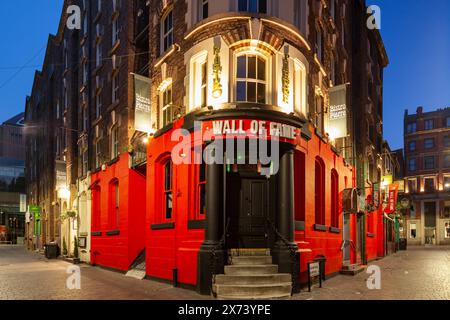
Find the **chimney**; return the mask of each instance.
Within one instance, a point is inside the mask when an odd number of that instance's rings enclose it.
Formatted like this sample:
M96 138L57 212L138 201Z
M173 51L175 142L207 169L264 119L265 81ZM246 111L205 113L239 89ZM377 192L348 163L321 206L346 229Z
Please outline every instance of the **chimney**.
M423 112L423 106L420 106L418 107L416 112L418 116L422 116Z

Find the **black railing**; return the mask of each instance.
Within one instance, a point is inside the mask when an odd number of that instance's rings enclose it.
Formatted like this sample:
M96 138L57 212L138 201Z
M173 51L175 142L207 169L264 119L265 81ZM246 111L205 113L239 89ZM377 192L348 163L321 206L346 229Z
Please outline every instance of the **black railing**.
M291 264L292 268L291 272L292 278L292 295L298 292L299 274L299 270L300 268L299 263L299 259L297 259L298 250L294 247L293 247L291 242L282 235L278 230L275 225L271 220L267 219L267 223L272 230L275 234L284 244L288 248L290 252Z
M213 247L211 251L210 268L212 277L211 286L211 291L214 295L215 297L215 294L212 289L212 286L214 282L215 284L216 275L219 274L218 267L218 263L220 256L217 252L217 251L221 251L225 249L226 241L230 225L231 219L230 221L230 217L227 221L225 229L221 239L220 240L217 245ZM222 256L222 260L224 260L224 256Z

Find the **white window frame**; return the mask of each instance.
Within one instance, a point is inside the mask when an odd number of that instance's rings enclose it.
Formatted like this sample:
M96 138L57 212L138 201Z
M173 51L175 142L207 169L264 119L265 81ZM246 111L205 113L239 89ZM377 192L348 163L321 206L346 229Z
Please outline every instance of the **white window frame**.
M234 53L233 58L233 75L232 73L233 81L233 86L234 90L232 92L233 96L232 101L243 103L249 102L247 101L237 101L237 85L239 81L252 82L261 84L265 84L266 88L265 96L265 100L264 104L271 104L270 94L272 87L272 61L273 57L262 53L253 49L248 48ZM238 78L237 74L238 70L238 58L242 56L253 56L261 57L266 63L265 70L266 75L265 76L266 80L265 81L257 79L245 78ZM248 69L248 57L247 59L246 71ZM255 103L254 101L249 103Z
M119 127L118 123L115 123L111 128L111 158L112 160L117 158L119 155Z
M208 70L208 51L202 51L191 58L190 64L189 87L190 87L189 112L202 107L202 93L205 88L206 90L206 105L208 105ZM206 63L206 88L202 83L202 66Z
M119 16L117 16L113 19L112 24L112 46L114 47L118 42L120 38L120 31L119 20Z
M166 83L166 85L162 88L160 88L160 94L159 92L160 100L160 128L162 128L169 124L173 122L174 119L173 114L173 92L172 81L170 81ZM165 95L170 88L171 92L171 103L166 104L165 102L164 104L165 96ZM169 120L168 121L164 121L164 115L166 112L170 112Z
M119 101L119 73L115 71L112 77L112 103L115 103Z
M299 59L294 59L293 85L293 94L294 110L299 113L306 117L307 115L307 71L305 66Z

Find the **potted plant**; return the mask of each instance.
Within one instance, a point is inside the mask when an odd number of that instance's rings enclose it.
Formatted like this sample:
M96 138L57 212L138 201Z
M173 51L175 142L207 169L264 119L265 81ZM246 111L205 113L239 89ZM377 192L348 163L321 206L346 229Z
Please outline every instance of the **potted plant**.
M79 254L79 246L78 239L75 235L74 240L74 254L73 252L74 257L73 262L74 264L78 264L80 263Z
M67 244L64 236L63 241L63 256L66 257L67 257L68 253L67 246Z

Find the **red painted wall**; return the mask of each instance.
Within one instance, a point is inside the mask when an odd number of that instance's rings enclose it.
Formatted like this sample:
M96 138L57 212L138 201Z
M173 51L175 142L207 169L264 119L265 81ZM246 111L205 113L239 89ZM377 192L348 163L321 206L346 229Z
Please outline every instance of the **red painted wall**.
M182 164L173 166L173 205L173 219L166 220L158 202L160 185L156 174L161 159L170 154L177 143L171 141L172 130L164 135L150 141L148 146L147 177L147 199L148 203L146 219L146 248L147 276L169 280L173 280L173 269L177 268L179 282L196 286L197 280L197 255L204 238L204 230L188 230L188 221L194 216L194 198L193 193L194 177L193 166ZM163 223L174 223L174 229L152 230L149 226L165 224ZM178 128L183 124L183 120L174 123L174 129Z
M326 273L330 274L338 272L342 268L343 256L341 248L343 238L342 231L343 226L342 205L342 193L344 189L354 187L354 173L352 167L346 165L343 160L334 153L330 146L320 139L317 135L313 134L312 139L308 141L301 140L296 149L305 154L305 179L306 183L305 187L306 191L305 216L305 231L296 231L295 238L300 250L301 277L302 282L306 281L307 263L312 261L318 257L326 257ZM314 195L315 185L315 162L317 155L321 158L325 164L325 226L331 227L331 172L334 168L339 175L339 204L338 208L339 212L339 223L340 233L333 233L329 231L317 231L313 228L316 223L315 218L315 199ZM352 215L351 226L351 237L355 238L356 223L354 215ZM355 261L354 255L352 260Z
M118 161L108 166L105 171L100 171L92 174L91 179L93 188L100 188L99 199L94 195L92 201L92 219L93 223L91 229L92 233L101 232L101 236L92 236L91 245L91 263L102 266L124 271L128 270L134 261L144 249L145 245L145 220L146 204L145 191L146 185L144 176L129 168L129 154L122 154ZM110 183L117 179L119 183L119 225L117 226L111 223L111 202ZM114 235L108 236L107 232L119 230L120 235Z

